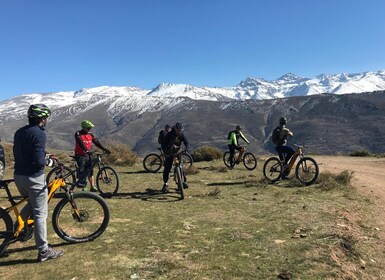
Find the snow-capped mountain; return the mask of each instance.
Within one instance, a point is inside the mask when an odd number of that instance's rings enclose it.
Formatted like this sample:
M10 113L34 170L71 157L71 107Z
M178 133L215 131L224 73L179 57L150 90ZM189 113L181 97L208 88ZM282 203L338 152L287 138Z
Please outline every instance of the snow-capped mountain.
M0 137L5 141L11 141L15 130L26 123L26 114L29 104L44 103L53 110L49 123L51 133L50 146L61 148L71 148L74 130L78 129L81 119L90 119L97 124L96 133L103 137L112 137L129 145L137 151L148 151L152 146L148 144L154 139L157 130L166 123L172 124L176 119L191 124L193 131L200 132L196 140L202 142L201 134L211 138L206 143L219 142L223 139L210 136L213 127L218 130L227 130L229 125L244 124L246 129L254 129L256 117L264 119L257 131L266 131L266 125L271 126L280 115L296 114L306 106L306 111L315 114L310 100L327 100L324 105L319 105L316 113L321 116L331 111L326 109L334 102L341 103L333 112L335 116L350 107L341 101L342 94L381 91L383 92L375 98L381 103L385 89L385 71L351 74L319 75L314 78L305 78L290 73L272 81L259 78L247 78L234 87L197 87L185 84L173 84L163 83L151 90L134 87L120 87L104 86L73 91L26 94L0 102ZM377 110L374 103L365 105L366 109L383 114L382 108ZM291 96L301 96L302 103L294 106L286 104L298 102ZM347 119L352 114L349 110L343 117ZM353 101L355 95L348 94ZM360 108L364 99L360 97ZM265 141L270 137L263 134ZM321 95L321 93L330 93L333 95ZM301 119L306 118L306 115L301 115ZM316 129L318 123L314 121Z
M385 89L385 70L374 72L368 72L353 74L344 74L346 73L331 75L323 74L319 75L314 78L308 78L302 77L289 73L275 80L270 81L259 78L247 78L239 83L237 86L220 88L216 87L196 87L184 84L172 84L164 83L159 85L147 94L151 96L170 97L178 97L182 96L200 100L214 100L219 101L234 100L244 100L253 99L258 100L280 98L295 96L302 96L326 93L340 94L368 92Z

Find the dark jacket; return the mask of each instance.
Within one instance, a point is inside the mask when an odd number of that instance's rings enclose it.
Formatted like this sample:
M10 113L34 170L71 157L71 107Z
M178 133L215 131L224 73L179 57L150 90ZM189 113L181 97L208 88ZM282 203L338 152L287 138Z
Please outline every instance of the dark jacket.
M189 143L187 139L183 133L179 136L177 134L174 128L172 131L168 132L163 141L161 146L163 150L166 155L171 155L176 153L179 151L180 147L183 143L187 151L189 148ZM173 147L175 146L179 147L176 149Z
M46 146L46 133L43 127L36 125L29 124L17 130L14 136L14 141L13 152L15 160L14 173L16 175L22 175L26 176L35 177L42 175L44 172L44 168L46 164L45 152Z

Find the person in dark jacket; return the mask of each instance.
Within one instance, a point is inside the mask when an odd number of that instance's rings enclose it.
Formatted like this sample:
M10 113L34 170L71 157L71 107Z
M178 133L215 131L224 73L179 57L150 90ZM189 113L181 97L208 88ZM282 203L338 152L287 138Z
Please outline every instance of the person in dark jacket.
M35 242L38 250L38 261L42 262L50 259L54 259L63 255L63 251L54 249L48 246L47 235L47 229L48 203L47 205L48 193L45 181L44 168L48 163L51 167L54 161L46 156L46 137L45 127L47 123L47 118L50 116L51 112L47 106L43 104L36 104L30 106L28 110L28 116L29 124L17 130L14 136L14 142L13 151L15 163L14 168L14 175L15 183L20 193L24 197L29 197L29 202L21 211L21 217L25 222L33 213Z
M292 147L288 146L287 145L287 137L291 137L295 134L286 127L287 121L286 117L281 117L279 120L279 126L274 129L272 135L272 140L275 146L275 150L276 150L279 156L279 157L284 163L283 169L284 169L283 179L284 179L288 177L289 173L284 171L288 169L288 163L291 158L295 152L295 151Z
M173 158L179 151L183 142L186 150L190 149L189 148L189 143L183 132L184 130L184 124L177 122L170 132L166 135L162 143L162 148L164 152L165 156L165 164L163 174L163 180L164 184L163 185L162 192L167 193L168 191L168 184L169 174L171 170L173 163ZM185 189L188 188L187 179L184 175L184 181L183 186Z

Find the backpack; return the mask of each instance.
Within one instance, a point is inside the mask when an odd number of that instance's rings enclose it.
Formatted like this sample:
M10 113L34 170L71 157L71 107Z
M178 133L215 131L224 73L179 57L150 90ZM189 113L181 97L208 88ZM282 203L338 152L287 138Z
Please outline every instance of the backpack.
M272 135L272 142L276 145L280 142L281 138L280 140L280 132L281 132L279 127L278 127L274 129Z
M158 139L158 144L162 145L162 143L164 139L166 134L164 130L162 130L159 132Z
M233 131L230 131L228 134L228 135L227 139L230 140L231 136L231 135Z

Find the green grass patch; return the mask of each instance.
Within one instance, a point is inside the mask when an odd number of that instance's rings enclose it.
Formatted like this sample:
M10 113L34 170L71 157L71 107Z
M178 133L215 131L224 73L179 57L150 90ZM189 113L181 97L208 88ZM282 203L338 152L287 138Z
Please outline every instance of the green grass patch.
M162 186L162 173L145 173L140 162L130 166L116 166L121 182L118 196L107 199L111 212L111 220L107 231L99 238L92 242L79 244L67 244L54 234L49 217L49 242L65 251L65 255L59 259L35 264L36 252L33 247L34 240L9 246L10 255L0 258L0 278L35 279L254 279L279 279L278 276L291 275L292 279L380 279L383 274L384 246L378 237L372 214L374 204L351 187L352 174L321 175L316 185L305 187L301 185L294 179L280 181L274 185L266 183L262 176L263 162L258 162L257 170L249 171L241 166L223 172L223 161L193 163L198 173L188 175L189 188L184 201L180 201L171 177L169 181L171 192L167 194L159 193ZM0 192L0 205L7 205L4 194ZM57 202L56 198L50 206L51 212ZM335 186L327 188L331 183Z

